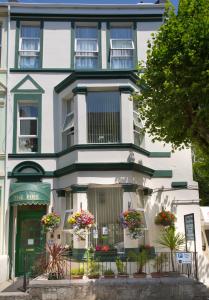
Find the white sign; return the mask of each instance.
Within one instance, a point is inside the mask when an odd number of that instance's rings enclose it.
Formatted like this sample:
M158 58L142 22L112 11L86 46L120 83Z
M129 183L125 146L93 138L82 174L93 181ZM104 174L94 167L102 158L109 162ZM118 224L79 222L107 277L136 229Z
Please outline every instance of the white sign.
M176 253L176 259L178 263L185 264L191 264L192 262L192 253L184 252L185 253L181 252L183 253Z
M95 229L93 231L93 237L94 239L98 239L98 231L99 230Z
M108 235L108 227L102 227L102 235Z
M34 239L28 239L28 245L34 245Z

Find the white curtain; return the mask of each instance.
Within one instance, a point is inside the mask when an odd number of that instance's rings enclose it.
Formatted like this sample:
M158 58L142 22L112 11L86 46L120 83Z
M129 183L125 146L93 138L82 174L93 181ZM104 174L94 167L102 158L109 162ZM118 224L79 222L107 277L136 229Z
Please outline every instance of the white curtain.
M132 28L130 27L114 27L110 29L110 35L111 39L132 39Z

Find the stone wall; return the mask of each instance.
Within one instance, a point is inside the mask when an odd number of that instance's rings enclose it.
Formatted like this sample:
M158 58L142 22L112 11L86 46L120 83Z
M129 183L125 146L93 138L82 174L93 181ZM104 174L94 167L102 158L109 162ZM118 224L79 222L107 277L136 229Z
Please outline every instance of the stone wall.
M205 286L190 279L181 277L179 278L166 278L154 279L150 278L146 279L113 279L111 280L107 279L93 280L76 280L72 281L64 280L56 281L34 280L30 282L29 299L32 300L94 300L150 300L193 300L191 299L200 300L209 300L209 295Z
M41 280L35 280L31 281L28 293L15 292L5 293L4 292L0 293L0 300L84 300L144 300L209 300L209 294L206 288L203 284L196 282L191 279L181 277L179 278L167 278L153 279L149 278L145 279L115 279L85 280L76 280L72 281L66 280L53 281Z

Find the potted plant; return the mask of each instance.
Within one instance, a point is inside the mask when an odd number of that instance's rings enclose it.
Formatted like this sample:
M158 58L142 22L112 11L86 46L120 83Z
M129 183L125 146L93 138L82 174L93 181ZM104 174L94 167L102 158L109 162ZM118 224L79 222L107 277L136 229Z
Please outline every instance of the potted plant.
M143 235L142 229L144 228L144 224L142 220L142 213L134 209L130 209L130 210L125 211L120 214L120 222L123 228L127 228L131 237L131 238L136 239Z
M121 277L128 277L127 268L128 267L124 265L122 261L118 256L115 261L117 269L118 275L116 276Z
M100 271L99 273L100 267L99 262L94 260L92 257L90 257L87 262L87 270L88 278L91 279L98 279L100 276Z
M63 279L64 277L64 263L65 265L64 258L65 253L66 255L66 251L65 247L64 247L59 244L53 243L55 244L49 245L51 244L47 243L47 251L49 254L49 259L48 263L46 267L46 270L48 274L48 279L50 280L54 280Z
M165 266L168 260L167 254L165 253L161 253L158 255L156 255L154 264L153 265L153 266L156 271L157 272L152 272L151 275L153 278L165 277L169 275L168 274L167 272L163 272L163 266Z
M108 269L106 270L105 270L103 274L104 276L104 278L115 278L115 274L113 270L112 269Z
M132 252L134 251L129 252L128 256L131 261L136 262L137 266L137 272L132 275L136 278L145 278L147 273L143 272L143 269L149 259L149 257L147 251L144 249L138 252Z
M43 216L41 220L41 223L43 227L46 232L49 231L54 231L59 225L61 221L61 217L56 213L54 212L50 212L52 213L49 213Z
M163 230L160 237L157 241L158 244L166 248L169 248L170 252L172 269L173 273L175 273L174 254L174 252L180 250L185 243L185 239L184 235L180 233L176 233L175 227L171 226L172 227L168 227Z
M86 238L86 236L89 231L91 227L95 225L95 221L94 216L88 211L82 210L78 212L76 212L68 218L68 223L70 223L73 227L72 231L71 229L72 234L77 235L81 240L85 240Z
M174 214L169 211L162 210L162 211L158 213L158 214L155 218L155 223L156 225L169 226L174 226L174 222L176 221L176 218Z
M71 278L74 279L82 279L84 274L84 269L82 268L73 268L75 269L71 269Z

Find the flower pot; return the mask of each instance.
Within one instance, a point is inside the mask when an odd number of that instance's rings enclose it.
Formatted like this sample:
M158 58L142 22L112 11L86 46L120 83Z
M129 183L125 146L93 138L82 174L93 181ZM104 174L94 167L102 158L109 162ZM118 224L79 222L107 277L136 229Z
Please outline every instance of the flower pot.
M52 272L48 274L48 280L60 280L64 278L63 274L55 272Z
M83 275L71 275L71 279L83 279Z
M130 276L127 274L119 274L118 273L117 278L128 278Z
M88 275L88 278L91 279L99 279L100 275L98 274L99 275L94 274L96 275Z
M135 278L146 278L146 273L142 272L143 273L134 273L133 276Z
M152 272L151 274L152 278L159 278L164 277L168 277L168 272Z
M115 275L104 275L105 280L106 279L110 279L115 278Z

